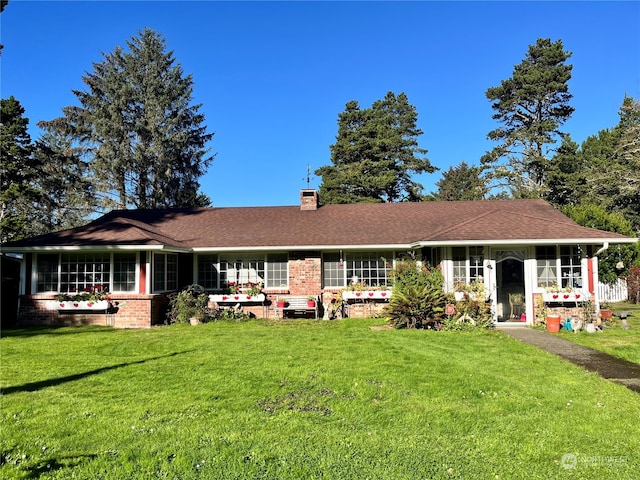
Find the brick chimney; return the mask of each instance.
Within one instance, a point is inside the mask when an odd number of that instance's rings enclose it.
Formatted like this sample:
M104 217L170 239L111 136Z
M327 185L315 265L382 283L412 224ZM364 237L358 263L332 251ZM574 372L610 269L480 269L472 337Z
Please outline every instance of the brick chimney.
M317 210L318 206L318 194L316 190L310 189L301 189L300 200L301 200L300 205L300 210Z

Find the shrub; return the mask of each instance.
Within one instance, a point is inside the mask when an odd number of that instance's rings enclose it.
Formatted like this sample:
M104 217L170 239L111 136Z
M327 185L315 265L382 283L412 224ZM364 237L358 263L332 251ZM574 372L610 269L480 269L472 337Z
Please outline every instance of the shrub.
M447 298L443 288L443 279L441 273L435 269L431 271L412 260L403 260L397 262L392 274L393 284L393 294L385 313L390 317L390 323L396 328L439 328L443 320Z
M208 296L202 286L194 284L189 286L177 293L169 296L169 309L167 315L168 323L190 323L192 318L196 319L201 322L205 322L209 320L210 314L208 307Z
M472 299L466 299L455 304L455 314L443 321L442 330L459 331L468 331L477 329L488 328L492 326L493 317L490 306L482 301L476 301Z

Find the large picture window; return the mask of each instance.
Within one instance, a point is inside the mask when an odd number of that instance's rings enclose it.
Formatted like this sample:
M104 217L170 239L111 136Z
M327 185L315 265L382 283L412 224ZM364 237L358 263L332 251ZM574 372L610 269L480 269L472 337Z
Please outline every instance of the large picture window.
M537 276L537 286L545 288L555 284L562 288L579 289L583 288L582 255L582 249L578 246L538 246L536 250Z
M62 254L61 259L61 277L60 288L62 292L82 292L95 286L108 286L110 282L110 254Z
M339 253L328 252L323 255L323 283L324 287L346 287L349 283L356 282L363 282L370 286L388 286L390 282L389 278L392 267L393 252L346 252L343 258Z
M197 261L197 283L208 290L214 290L224 288L231 284L240 285L250 283L262 283L265 288L288 288L288 253L255 254L237 253L225 253L220 255L212 254L199 254Z
M55 254L37 254L36 259L36 277L35 292L40 293L51 292L70 293L87 291L98 286L113 292L134 292L136 287L136 253L57 253Z

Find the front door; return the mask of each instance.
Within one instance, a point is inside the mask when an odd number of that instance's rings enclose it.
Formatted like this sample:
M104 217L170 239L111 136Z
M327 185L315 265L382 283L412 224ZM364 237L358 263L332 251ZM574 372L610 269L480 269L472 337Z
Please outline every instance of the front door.
M496 268L496 314L498 322L513 321L521 322L521 317L525 312L525 302L524 259L525 257L524 250L495 250L494 257Z

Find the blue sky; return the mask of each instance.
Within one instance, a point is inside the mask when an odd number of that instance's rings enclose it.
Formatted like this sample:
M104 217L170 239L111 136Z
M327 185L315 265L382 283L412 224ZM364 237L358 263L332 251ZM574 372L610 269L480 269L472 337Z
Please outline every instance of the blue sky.
M336 140L338 115L351 99L366 108L389 92L405 92L418 113L418 126L425 132L418 141L439 172L417 178L429 193L448 167L464 161L474 165L493 144L485 139L488 132L497 127L485 91L509 76L537 38L562 39L566 49L572 52L573 76L569 83L576 111L564 128L578 143L602 129L615 126L624 95L640 98L640 2L301 2L47 1L11 0L0 18L2 50L0 92L3 99L13 95L25 108L34 141L40 135L35 123L59 117L64 106L79 104L71 89L86 89L80 77L103 57L147 26L161 33L186 73L194 75L194 102L201 103L209 130L216 133L209 147L218 155L201 181L203 191L219 206L297 205L301 188L306 188L307 164L313 170L330 163L330 145ZM322 179L312 176L310 186L317 189Z

